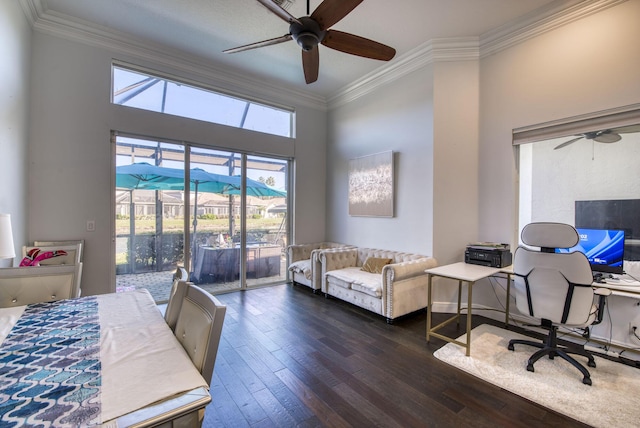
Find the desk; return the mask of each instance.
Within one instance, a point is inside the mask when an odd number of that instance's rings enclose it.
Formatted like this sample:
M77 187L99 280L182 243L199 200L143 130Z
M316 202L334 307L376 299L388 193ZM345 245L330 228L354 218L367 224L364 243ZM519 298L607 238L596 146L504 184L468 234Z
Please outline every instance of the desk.
M451 343L466 347L466 356L470 355L472 304L472 287L476 281L489 277L501 272L507 274L507 281L510 283L512 271L511 266L504 268L496 268L459 262L453 264L432 268L425 271L428 275L428 298L426 339L428 343L431 335ZM434 276L458 280L458 293L457 314L432 328L432 280ZM466 325L466 344L455 339L437 333L436 331L454 321L457 321L458 327L461 314L461 295L463 281L468 284L467 322ZM507 305L505 323L508 323L509 310ZM507 303L509 299L509 292L510 284L508 284L507 289Z
M28 426L40 425L57 427L102 425L107 427L130 426L124 422L129 415L137 419L142 416L153 422L172 420L187 413L203 409L211 400L207 384L169 328L146 289L128 292L86 297L25 306L0 309L0 384L4 385L0 392L0 422L17 421ZM171 410L157 414L157 403L168 404ZM184 402L174 405L170 404L174 398ZM152 422L135 421L145 426ZM147 409L151 409L150 414L143 415Z
M617 295L631 298L640 299L640 282L637 281L626 275L617 275L618 279L606 279L604 283L593 282L593 286L597 288L606 288L611 290L613 295Z

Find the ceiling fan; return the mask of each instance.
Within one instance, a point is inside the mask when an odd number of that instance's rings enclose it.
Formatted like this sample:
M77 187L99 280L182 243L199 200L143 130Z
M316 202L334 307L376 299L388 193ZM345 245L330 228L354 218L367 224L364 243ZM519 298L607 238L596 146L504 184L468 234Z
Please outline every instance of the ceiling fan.
M325 0L308 16L296 18L278 4L277 0L257 0L276 15L290 24L288 33L282 36L222 51L226 53L235 53L294 40L302 47L302 63L306 83L309 84L317 81L319 68L319 59L318 44L346 53L372 59L387 61L391 60L395 55L395 49L380 43L355 35L335 30L328 29L342 19L364 0ZM307 0L307 14L309 14L309 0Z
M621 140L621 135L619 134L640 132L640 124L638 125L632 125L615 128L583 133L578 135L577 137L564 142L555 147L554 150L558 150L582 139L592 140L601 143L613 143Z

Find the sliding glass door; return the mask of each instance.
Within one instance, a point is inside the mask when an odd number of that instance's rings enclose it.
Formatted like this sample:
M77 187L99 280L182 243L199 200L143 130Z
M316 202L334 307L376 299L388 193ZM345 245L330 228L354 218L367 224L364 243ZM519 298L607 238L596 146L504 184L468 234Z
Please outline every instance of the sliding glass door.
M246 241L244 245L246 252L246 277L248 286L255 286L276 281L282 281L286 280L285 255L284 250L288 242L287 229L287 204L286 193L288 170L286 161L254 156L246 156L246 209L244 215L244 230L246 230Z
M168 299L173 273L179 265L189 272L189 279L212 294L259 285L278 283L286 279L284 267L284 249L288 239L287 205L288 161L180 144L114 135L116 160L115 183L116 278L118 291L139 288L148 288L158 303Z

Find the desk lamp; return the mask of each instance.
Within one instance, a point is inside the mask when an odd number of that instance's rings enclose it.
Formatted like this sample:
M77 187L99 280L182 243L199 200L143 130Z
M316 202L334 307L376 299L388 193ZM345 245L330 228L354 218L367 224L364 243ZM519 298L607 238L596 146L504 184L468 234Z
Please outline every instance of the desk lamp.
M6 259L15 257L15 251L13 239L11 223L10 214L0 214L0 259Z

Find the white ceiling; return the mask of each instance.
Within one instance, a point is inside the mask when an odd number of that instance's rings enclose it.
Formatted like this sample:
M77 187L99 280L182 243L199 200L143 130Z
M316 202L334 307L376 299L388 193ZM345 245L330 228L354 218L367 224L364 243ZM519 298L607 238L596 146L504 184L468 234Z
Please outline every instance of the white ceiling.
M429 41L442 38L479 37L504 25L512 25L519 20L530 22L550 8L568 7L577 1L571 0L366 0L332 28L372 39L395 48L398 53L390 63L357 57L320 46L320 69L318 81L309 85L305 85L301 63L301 50L294 41L234 54L221 53L226 49L288 34L288 24L254 0L30 0L45 16L54 17L57 23L86 26L92 31L107 32L136 43L163 47L183 53L220 68L326 98L375 70L398 61ZM306 16L307 0L297 0L287 9L294 17ZM313 0L310 5L312 12L321 0Z

